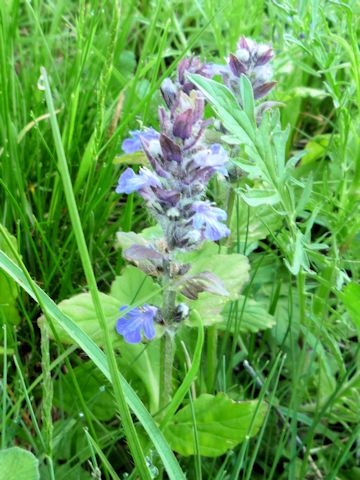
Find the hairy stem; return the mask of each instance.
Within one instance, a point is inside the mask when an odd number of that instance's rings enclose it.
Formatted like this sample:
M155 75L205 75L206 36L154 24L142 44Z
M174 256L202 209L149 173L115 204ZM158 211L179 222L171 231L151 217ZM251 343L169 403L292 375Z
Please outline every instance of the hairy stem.
M160 400L160 408L165 409L169 402L171 397L173 360L173 340L169 328L174 321L175 312L176 292L171 287L171 277L170 260L164 266L164 276L163 280L164 290L163 305L162 312L163 318L166 328L165 332L161 339L160 352Z
M166 326L168 326L172 324L174 320L175 312L175 310L176 292L173 290L168 286L164 291L163 307L162 312L164 321Z
M163 411L168 404L170 400L171 395L172 379L173 355L173 345L172 347L173 340L170 333L167 330L161 338L160 351L160 356L161 358L160 363L161 367L160 372L160 407Z

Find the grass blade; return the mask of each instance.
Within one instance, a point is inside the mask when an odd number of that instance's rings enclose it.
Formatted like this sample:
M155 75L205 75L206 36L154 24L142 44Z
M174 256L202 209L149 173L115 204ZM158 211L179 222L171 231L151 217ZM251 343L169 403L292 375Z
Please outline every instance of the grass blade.
M0 268L10 275L34 300L43 305L48 315L61 325L64 329L75 341L90 358L110 382L112 380L108 363L107 357L97 345L68 317L61 312L56 305L41 288L32 281L27 271L26 274L10 259L0 250ZM179 480L186 479L173 453L161 432L137 395L132 388L121 374L117 372L119 382L120 382L127 402L149 436L160 457L171 480Z
M99 323L104 335L105 343L105 350L108 361L110 374L119 411L132 456L140 474L145 479L151 479L150 474L146 464L144 454L134 426L131 417L117 372L117 365L115 355L111 346L110 333L107 327L105 318L89 253L82 227L69 172L56 115L49 83L45 68L41 68L41 72L44 83L46 101L50 115L50 119L56 150L58 157L58 164L70 217L83 268L89 287L92 299Z

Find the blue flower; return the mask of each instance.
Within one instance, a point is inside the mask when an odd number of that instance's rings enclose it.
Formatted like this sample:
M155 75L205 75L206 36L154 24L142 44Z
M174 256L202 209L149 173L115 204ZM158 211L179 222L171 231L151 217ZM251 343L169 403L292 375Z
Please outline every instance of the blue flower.
M120 176L116 190L116 193L124 193L129 194L133 192L141 190L146 187L157 187L161 186L161 185L156 175L152 173L149 169L145 168L140 168L139 174L135 174L135 173L131 168L127 168Z
M225 166L229 159L228 156L228 152L219 144L211 144L211 154L209 157L207 162L209 166L211 166L218 172L227 177L228 172Z
M204 65L204 72L207 76L212 77L218 75L222 75L227 73L227 65L226 65L210 63Z
M219 173L227 177L228 173L226 166L229 160L227 151L219 144L213 144L209 149L205 150L201 150L192 157L195 163L199 168L198 175L202 181L208 181L213 174Z
M124 140L121 147L125 154L131 154L143 150L141 139L146 139L144 140L150 141L155 139L159 139L159 133L151 127L143 131L139 130L131 131L130 132L131 137Z
M141 334L143 330L145 335L148 340L152 340L155 336L154 319L159 308L145 304L143 306L132 309L125 314L117 321L116 328L117 332L122 335L127 343L134 344L141 342L142 338ZM129 307L125 305L120 308L120 312L126 311Z
M226 212L219 208L213 206L208 202L197 201L192 204L192 209L195 213L192 223L194 228L203 230L203 235L207 240L216 241L228 236L230 232L229 228L221 222L226 221L227 217Z

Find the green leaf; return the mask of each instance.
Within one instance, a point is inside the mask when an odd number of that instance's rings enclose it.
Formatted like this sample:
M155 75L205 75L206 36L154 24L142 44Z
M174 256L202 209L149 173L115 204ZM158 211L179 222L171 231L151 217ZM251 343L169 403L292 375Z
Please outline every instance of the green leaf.
M148 227L142 230L140 235L147 241L155 242L164 238L164 234L160 224L157 224L150 227Z
M16 305L16 300L18 296L18 289L16 283L4 272L0 270L0 321L14 324L18 324L20 320L19 314ZM13 261L16 261L12 253L10 248L7 244L4 237L0 234L0 249L6 253ZM17 249L17 243L16 238L8 233L6 229L7 237L12 243L15 249Z
M206 271L210 271L222 281L225 288L229 293L227 297L210 294L207 292L202 292L198 295L198 299L188 302L192 310L196 310L201 317L205 326L208 326L222 321L222 311L227 302L239 298L242 289L249 279L249 263L247 257L240 254L218 254L218 246L211 242L206 242L200 250L184 254L178 256L181 260L192 265L189 274L194 274ZM193 315L191 315L187 325L193 326Z
M325 90L314 88L302 86L299 86L294 88L291 96L295 95L296 97L307 98L322 100L328 96L330 95Z
M307 153L302 157L301 164L302 166L316 161L324 156L329 146L330 138L330 134L319 135L314 137L310 140L309 140L304 149Z
M296 233L295 241L291 238L287 239L286 250L287 248L288 258L291 259L291 263L286 259L283 260L288 269L293 275L297 275L301 267L308 271L309 263L304 246L304 235L298 230Z
M147 246L148 244L147 240L144 239L142 235L134 233L135 232L125 232L119 231L116 235L116 247L119 247L124 250L130 247L135 244L140 245Z
M136 65L136 57L133 51L129 50L124 50L120 53L119 58L118 72L124 72L124 74L129 75L135 71Z
M263 305L255 300L241 296L238 301L238 305L236 309L229 306L226 306L223 313L224 319L219 325L218 328L224 330L229 330L233 333L238 328L240 332L255 332L271 328L275 325L275 319L266 309ZM235 318L231 318L235 315L240 317L241 316L238 327L237 327ZM228 320L230 314L231 321Z
M224 394L213 395L203 394L193 401L199 447L200 456L216 457L233 448L247 438L256 435L263 422L267 409L266 403L260 403L256 400L240 402L235 402ZM196 449L193 428L191 406L187 405L177 413L164 431L165 435L173 449L183 455L195 455Z
M114 401L114 397L111 392L109 383L100 371L94 368L94 363L89 361L83 363L72 370L74 374L87 406L97 419L101 421L109 421L116 415L116 405ZM54 381L54 405L75 416L80 412L82 406L77 404L77 398L74 394L73 382L68 375L62 375L61 379Z
M249 206L254 207L265 205L270 205L268 206L274 205L280 202L280 198L279 193L273 190L269 190L265 188L261 190L252 189L254 190L249 190L245 193L240 193L242 198Z
M240 91L242 102L243 108L253 127L255 130L256 126L255 105L252 85L250 81L246 75L242 75L240 78Z
M0 451L0 480L39 480L38 460L31 452L17 447L13 447Z
M212 242L206 242L199 250L189 253L181 255L180 258L184 261L192 265L189 274L194 274L209 271L222 280L225 288L229 293L229 297L224 300L237 299L242 289L249 279L249 263L247 258L243 255L235 253L227 254L219 254L217 245ZM202 318L202 314L199 312Z
M215 81L196 74L188 75L191 80L200 90L210 102L218 114L224 125L227 130L241 140L244 144L253 145L253 140L255 136L255 131L251 120L244 111L241 110L237 100L231 91L225 86Z
M121 231L117 232L116 237L116 242L115 246L123 249L124 250L130 247L135 244L146 246L149 246L149 244L154 242L156 244L157 241L163 238L163 232L160 225L157 224L156 226L149 227L145 229L139 234L132 232L125 232Z
M116 156L114 160L113 159L113 164L120 165L146 165L146 167L149 163L144 153L142 152L135 152L135 153Z
M352 282L345 287L343 292L340 296L345 305L345 306L357 329L359 338L360 338L360 285L356 283Z
M243 249L246 241L247 253L257 247L258 241L266 238L271 234L275 235L275 231L280 228L282 221L281 217L271 206L265 205L254 207L247 205L243 199L239 198L238 201L238 208L234 208L231 220L231 233L230 238L232 244L236 244L239 240L241 252Z
M252 299L246 298L243 296L239 296L237 309L230 305L230 303L220 297L205 293L201 293L199 298L191 303L193 309L201 313L205 326L210 326L215 324L221 330L227 330L233 333L237 330L244 333L249 332L254 332L271 328L275 325L275 318L267 312L267 310L258 302ZM189 321L185 323L189 326L194 326L192 312ZM240 321L238 327L236 323L236 317L242 313ZM231 315L231 321L229 321L229 315ZM245 301L245 308L243 306Z
M133 266L127 266L123 271L121 276L116 277L111 287L110 295L117 299L119 306L126 305L131 305L135 304L140 305L151 302L150 303L158 306L161 302L160 292L161 288L152 279L140 270Z
M136 345L132 345L124 343L121 348L119 362L125 375L130 380L136 376L141 380L145 387L149 398L149 409L151 413L157 412L159 408L159 394L160 372L160 344L159 340L154 340L146 345L140 344Z
M103 333L99 326L97 315L89 292L76 295L59 303L58 307L61 312L72 319L97 345L104 345ZM115 330L116 321L119 317L119 311L121 304L112 296L99 292L100 299L106 320L109 326L111 333L112 341L119 340L119 336ZM67 331L56 324L57 333L61 342L69 344L74 343L73 337L66 332ZM52 330L49 328L49 335L53 338ZM43 321L45 317L41 316L39 321Z
M124 270L122 275L117 277L112 284L110 295L99 292L100 299L106 321L109 327L112 342L120 342L121 338L117 333L115 329L116 322L120 315L119 314L120 307L126 305L135 307L143 304L149 302L156 305L160 305L161 299L159 295L160 287L155 284L152 279L136 268L132 266L127 266ZM104 346L103 332L100 328L97 316L90 293L86 292L74 296L59 303L58 307L60 311L71 318L97 345ZM61 327L57 326L57 331L60 341L64 343L74 343L73 338ZM50 329L50 335L53 339L53 335ZM42 316L39 321L44 321Z
M111 381L111 377L107 358L104 353L78 325L67 316L62 313L56 305L39 286L32 282L30 283L22 270L0 250L0 267L6 272L36 301L38 301L37 294L48 315L64 328L74 341L90 358L101 372ZM180 467L178 462L161 432L135 392L122 375L119 372L119 376L126 399L130 407L144 428L155 447L161 459L168 474L170 480L179 480L185 478L184 474Z
M229 300L228 298L214 295L207 292L201 292L196 300L189 302L191 307L190 317L186 321L186 325L191 326L195 326L194 319L193 311L197 311L201 317L205 326L210 326L216 323L221 322L223 318L222 313L224 307Z

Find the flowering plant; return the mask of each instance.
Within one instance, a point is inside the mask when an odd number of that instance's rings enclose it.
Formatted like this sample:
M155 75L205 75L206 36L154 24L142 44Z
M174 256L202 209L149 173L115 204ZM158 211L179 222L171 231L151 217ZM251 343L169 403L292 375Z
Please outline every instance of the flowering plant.
M241 427L227 432L224 444L207 447L208 439L201 440L200 455L218 456L242 441L246 432L257 433L267 411L264 402L258 410L258 401L234 403L227 395L202 394L205 390L212 393L217 379L217 332L225 329L233 335L235 345L240 331L253 332L273 326L273 317L254 301L239 293L248 279L249 262L245 256L231 251L231 244L227 238L230 234L231 209L223 209L224 202L216 202L218 195L207 196L208 183L216 176L220 177L218 183L226 186L232 161L238 161L236 147L247 148L251 161L261 149L252 142L260 130L255 119L257 106L252 96L257 88L260 100L270 88L261 67L271 58L272 53L248 40L242 39L236 56L230 56L226 65L219 66L201 63L198 58L183 59L178 65L176 79L166 79L160 87L164 105L159 108L159 129L150 127L132 131L121 147L126 155L140 152L145 161L138 170L127 168L121 173L116 189L119 195L139 194L157 225L150 233L117 232L124 259L130 262L114 280L108 294L100 293L99 297L106 321L111 325L111 341L120 348L120 356L116 359L130 383L135 376L142 383L141 396L145 395L150 413L158 416L160 427L174 450L184 455L193 454L192 433L185 425L184 442L178 440L184 435L175 434L178 414L188 426L189 406L181 406L186 394L205 364L206 379L201 375L200 395L192 402L197 416L210 409L211 415L203 419L212 437L222 423L224 415L230 412ZM104 346L104 335L98 328L98 317L87 291L61 302L59 308L77 321L96 344ZM250 306L251 314L242 318L233 331L227 321L233 317L233 311L245 312L245 304ZM181 349L174 348L181 343L189 367L181 379L182 368L173 369L174 357L183 361ZM206 101L218 114L221 124L205 115ZM65 329L58 333L64 343L73 341ZM202 362L205 326L208 362ZM195 347L192 352L194 326L199 327ZM173 397L172 389L176 375L180 385ZM223 83L211 79L220 72ZM140 343L145 339L149 342L144 348ZM248 90L244 96L244 77ZM261 128L267 118L265 113L261 122ZM216 92L215 99L211 97L211 89ZM238 144L227 142L232 137ZM256 413L256 422L250 421Z
M163 234L162 242L145 245L134 244L124 251L124 256L146 272L155 276L161 275L165 293L163 306L161 310L150 307L135 308L117 322L117 330L130 343L140 342L140 332L143 328L147 339L153 338L154 330L149 328L155 319L168 326L174 323L177 312L175 284L182 286L182 294L194 299L200 291L211 290L222 294L226 293L219 278L209 272L202 272L196 279L197 287L193 292L189 286L195 284L194 278L187 277L183 283L179 278L188 273L189 265L176 262L176 253L197 249L205 240L216 241L228 236L230 231L226 224L227 213L205 198L207 183L216 174L227 175L228 152L219 144L207 144L206 139L206 132L212 122L204 119L204 98L191 82L187 81L186 72L196 72L205 75L205 68L197 58L184 59L179 63L176 81L165 80L160 89L166 106L159 109L160 131L152 129L131 132L131 137L123 142L122 148L127 154L143 149L149 162L149 167L141 167L139 173L135 173L132 168L127 168L120 177L116 190L118 194L138 192L144 199L149 210L161 227Z
M137 192L143 197L150 212L160 225L163 232L163 242L144 246L135 244L124 251L124 257L149 274L156 276L162 275L165 290L172 291L175 279L187 273L189 266L176 263L176 252L197 249L204 240L217 241L229 235L230 231L226 223L227 213L205 198L207 183L217 173L228 176L229 153L218 143L209 144L206 140L206 134L212 122L204 119L204 97L189 79L188 74L196 74L208 78L218 74L222 76L225 84L234 92L240 104L240 78L245 75L250 80L256 100L262 98L276 85L271 79L272 73L269 63L273 55L272 48L241 36L236 54L230 54L227 65L202 64L197 57L185 58L179 63L175 80L165 79L161 87L161 93L166 106L159 109L160 131L150 128L130 132L132 136L123 142L122 150L129 154L142 150L145 154L150 167L141 167L138 173L128 167L120 176L116 192L123 195ZM148 322L158 321L170 325L175 317L176 307L175 303L176 293L165 295L166 300L161 311L152 309L150 317L148 310L134 309L118 321L117 330L128 342L138 342L143 325L142 318L146 317ZM208 272L203 272L203 280L194 295L187 287L183 288L191 297L206 289L224 293L220 280ZM261 105L261 112L271 107L271 101ZM133 336L128 335L130 322L135 330ZM148 333L144 330L148 340L154 337Z
M183 261L183 253L198 250L205 241L215 242L229 236L230 230L227 224L227 213L213 202L206 198L206 188L212 177L217 174L228 177L229 154L219 142L209 142L207 134L213 122L204 118L205 97L192 81L192 77L208 79L220 73L225 84L233 93L241 109L246 107L240 94L242 77L246 76L251 83L254 97L259 100L268 93L276 82L269 81L272 73L268 63L272 56L272 49L241 37L236 55L231 54L226 65L203 65L197 57L183 58L178 65L176 80L166 79L160 89L165 105L159 108L160 131L150 128L132 131L131 136L122 143L122 150L128 154L144 151L148 164L140 168L138 174L128 167L120 176L116 190L117 194L130 194L137 191L145 201L148 209L161 228L163 238L150 242L136 242L123 250L123 256L147 274L159 278L163 291L163 299L161 307L146 304L130 309L124 304L120 309L121 315L116 324L116 331L122 335L127 343L139 343L142 339L142 331L149 341L156 336L155 324L161 324L166 328L161 340L161 370L160 374L161 406L167 405L171 395L173 350L173 335L179 322L189 315L189 306L178 300L180 295L185 299L196 301L203 292L224 296L230 295L222 280L211 270L192 272L191 264ZM258 116L272 105L265 104L257 112ZM247 280L247 267L243 277ZM221 131L215 136L221 139ZM223 125L220 130L227 129Z

